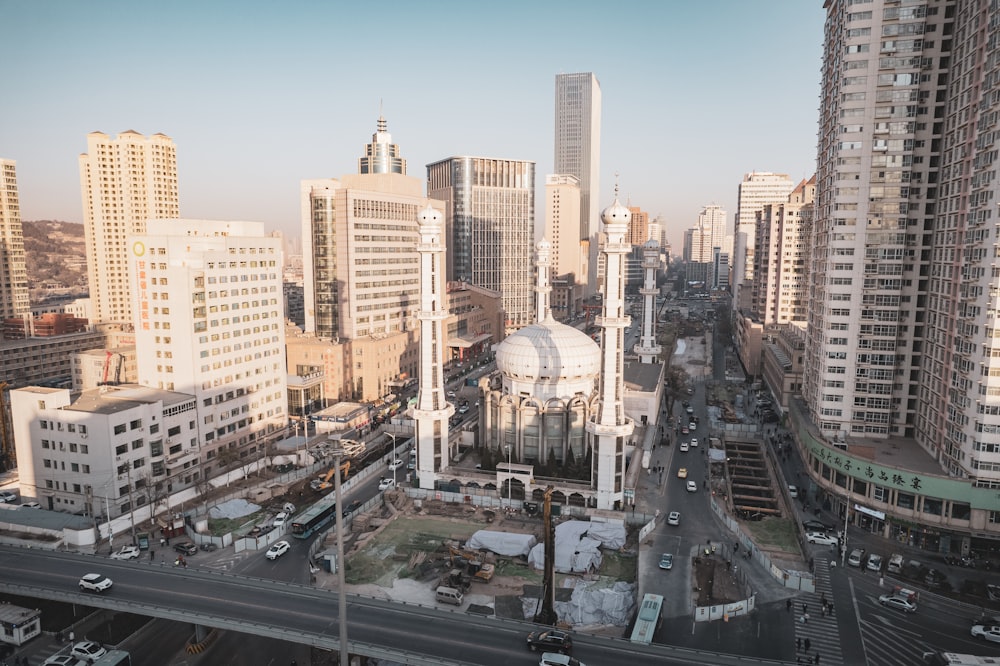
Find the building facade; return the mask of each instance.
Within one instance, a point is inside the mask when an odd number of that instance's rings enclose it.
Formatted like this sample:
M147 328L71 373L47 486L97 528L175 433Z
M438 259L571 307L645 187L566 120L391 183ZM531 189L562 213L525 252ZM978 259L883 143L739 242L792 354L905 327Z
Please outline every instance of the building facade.
M530 256L534 235L535 162L473 157L453 157L427 165L427 193L430 198L444 202L447 245L447 268L449 280L463 281L501 293L507 318L506 332L510 333L531 323L534 318Z
M545 220L543 236L550 242L552 249L551 278L573 274L578 281L586 278L587 259L582 252L583 248L579 234L580 226L581 193L578 178L572 175L552 174L546 176L545 189Z
M742 284L753 280L754 253L757 214L768 204L779 204L786 201L795 184L788 175L768 172L753 172L745 174L738 188L738 208L736 216L732 254L733 277L731 283L735 304L742 308L742 300L749 300L749 294L741 295Z
M26 317L30 312L30 308L23 238L16 173L16 161L0 158L0 320Z
M588 287L587 297L597 291L597 280L599 237L599 202L597 194L600 190L600 153L601 95L600 83L594 73L557 74L555 88L554 159L554 171L559 174L572 174L580 180L580 218L579 229L580 239L589 239L588 275L580 277L581 282L586 282Z
M126 242L128 236L145 233L147 219L179 218L179 202L175 143L168 137L160 133L147 137L130 130L112 138L101 132L93 132L87 136L88 151L79 157L88 278L93 322L114 322L129 325L133 324L132 299L129 280L130 250Z

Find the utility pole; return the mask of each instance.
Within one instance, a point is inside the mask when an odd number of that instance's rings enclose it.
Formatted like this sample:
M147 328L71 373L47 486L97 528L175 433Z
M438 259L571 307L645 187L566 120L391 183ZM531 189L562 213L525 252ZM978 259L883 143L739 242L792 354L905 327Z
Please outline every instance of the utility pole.
M541 608L534 618L536 623L554 626L558 618L554 606L554 571L555 549L554 526L552 522L551 507L551 498L554 488L550 484L544 494L543 522L544 528L544 563L543 586Z
M340 665L345 666L349 664L347 625L346 583L342 523L343 512L340 468L343 451L339 440L330 440L333 447L335 488L335 507L337 559L337 572L339 592L339 598L338 613Z

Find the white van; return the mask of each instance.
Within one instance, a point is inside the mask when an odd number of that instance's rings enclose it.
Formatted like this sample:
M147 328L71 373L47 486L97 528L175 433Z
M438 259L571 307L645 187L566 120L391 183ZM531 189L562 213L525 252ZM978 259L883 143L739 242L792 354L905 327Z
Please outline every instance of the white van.
M898 573L902 571L903 565L903 556L899 554L892 554L888 562L887 567L887 571L890 573Z
M847 561L847 565L854 567L861 567L864 556L864 551L861 549L854 549L850 554Z
M436 599L438 602L452 604L457 606L461 606L465 597L462 592L455 588L443 586L439 586L436 590Z

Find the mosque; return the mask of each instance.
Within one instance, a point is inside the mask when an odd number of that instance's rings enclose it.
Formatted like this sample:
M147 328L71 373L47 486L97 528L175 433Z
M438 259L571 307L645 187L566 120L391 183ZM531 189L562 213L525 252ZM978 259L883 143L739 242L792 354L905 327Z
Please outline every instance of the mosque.
M479 380L480 406L477 446L481 462L479 470L463 470L449 463L458 457L455 447L430 436L438 427L448 428L446 405L420 413L421 398L443 395L443 383L435 387L433 362L421 370L418 409L414 412L417 434L417 475L421 487L459 486L497 489L503 497L537 501L548 485L555 486L554 501L599 509L622 510L631 501L628 462L641 467L644 456L632 453L651 450L660 416L663 370L655 340L655 271L658 264L658 246L654 240L643 246L645 274L643 330L635 349L639 360L625 364L625 339L632 320L625 312L624 262L631 248L626 239L631 212L616 199L602 214L606 241L601 249L606 261L602 315L595 322L601 330L600 345L576 328L554 321L549 304L549 263L551 244L544 239L537 243L536 322L507 337L496 349L496 371ZM421 216L421 225L441 224L427 209ZM433 340L434 330L421 331L421 343ZM442 280L432 279L423 281L431 290ZM429 324L438 318L428 312L422 320ZM421 226L421 233L434 232L430 226ZM428 304L435 302L434 294L428 294Z

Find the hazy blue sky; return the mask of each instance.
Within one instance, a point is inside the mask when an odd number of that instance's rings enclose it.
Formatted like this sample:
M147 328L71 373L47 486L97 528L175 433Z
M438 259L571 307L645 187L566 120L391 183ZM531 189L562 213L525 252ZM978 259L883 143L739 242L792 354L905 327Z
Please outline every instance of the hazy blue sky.
M380 105L412 176L426 178L425 164L458 154L536 161L537 216L544 215L542 189L553 162L554 81L556 73L595 72L603 93L601 207L611 202L617 171L623 200L666 219L674 250L704 204L723 204L732 225L738 183L746 171L778 171L800 180L814 173L823 14L822 0L649 0L617 2L518 0L496 3L446 1L302 2L0 0L0 38L4 51L3 102L0 106L0 157L16 160L23 219L82 220L77 155L86 150L86 133L163 132L177 144L181 215L193 218L254 220L291 235L299 236L299 181L352 173L375 129Z

